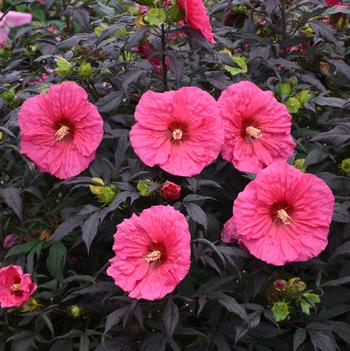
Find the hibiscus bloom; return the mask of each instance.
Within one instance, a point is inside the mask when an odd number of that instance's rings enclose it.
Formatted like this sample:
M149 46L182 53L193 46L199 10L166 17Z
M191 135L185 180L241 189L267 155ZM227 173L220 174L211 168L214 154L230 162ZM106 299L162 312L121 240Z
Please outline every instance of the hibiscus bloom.
M136 153L146 165L153 167L157 165L169 173L181 176L192 176L198 174L208 165L216 159L221 149L224 136L220 115L215 99L208 93L196 87L184 87L179 90L160 93L149 91L144 94L136 107L135 116L137 122L132 128L130 135L131 143Z
M263 261L277 266L296 261L306 261L320 254L327 245L328 241L329 226L332 219L334 204L334 197L329 187L320 179L312 174L304 173L283 161L279 161L272 164L258 173L256 179L249 183L236 199L233 206L234 220L231 232L227 233L231 228L226 227L226 235L236 238L251 254Z
M87 168L95 156L96 150L101 142L103 135L103 121L96 107L88 101L87 92L74 82L64 82L50 87L48 93L43 93L24 101L18 116L18 120L21 133L21 140L20 147L21 153L30 158L38 167L41 172L47 172L61 179L67 179L77 175Z
M30 297L36 290L36 285L32 282L30 274L23 274L22 267L15 265L11 265L1 268L0 269L0 307L3 308L15 307L19 307L28 301Z
M212 43L215 43L214 35L212 31L212 26L211 28L210 20L206 12L206 9L204 5L203 0L178 0L178 4L185 14L185 21L191 28L199 30L208 41Z
M325 0L326 4L326 5L330 6L343 5L342 1L336 0Z
M32 21L32 15L29 13L24 13L13 11L9 11L5 16L1 11L0 14L0 47L2 47L6 40L12 27L16 27L28 24Z
M230 244L231 243L239 242L239 238L237 234L235 221L233 216L224 224L224 226L221 233L221 240L226 243Z
M263 91L253 83L246 81L242 81L227 88L220 96L218 103L223 120L225 132L225 140L222 151L223 158L231 162L238 170L247 172L256 173L263 168L275 161L286 160L293 155L295 144L290 134L291 124L291 116L284 104L279 103L270 91Z
M126 219L117 227L117 231L114 237L114 244L113 249L116 256L110 260L110 266L106 273L115 280L115 284L127 291L132 298L152 300L160 299L174 290L177 285L188 273L190 266L190 234L187 222L184 215L170 206L158 205L145 210L138 216L134 214L130 219Z

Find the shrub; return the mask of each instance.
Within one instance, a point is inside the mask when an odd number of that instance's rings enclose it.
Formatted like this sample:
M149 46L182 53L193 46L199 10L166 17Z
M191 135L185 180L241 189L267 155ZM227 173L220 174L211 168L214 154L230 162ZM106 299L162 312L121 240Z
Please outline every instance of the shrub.
M0 309L0 350L99 350L187 350L322 351L347 350L350 344L349 235L350 180L349 163L350 128L348 91L350 87L348 1L290 1L286 0L206 1L209 19L200 1L172 1L150 0L128 1L12 0L0 2L0 37L10 35L0 48L0 232L2 237L0 287L0 302L4 308L5 285L11 294L22 294L19 277L6 283L8 266L19 266L31 276L37 288L30 282L30 299L20 307ZM262 96L262 118L277 118L269 106L278 107L278 116L287 120L283 133L289 135L288 119L292 121L292 141L278 143L279 154L295 167L292 173L310 181L315 178L324 188L312 191L306 186L300 196L316 205L305 208L305 226L314 222L315 231L300 230L305 238L297 249L298 256L289 256L289 251L271 241L271 257L278 251L287 258L285 265L274 266L255 257L264 244L252 250L247 238L231 219L233 203L238 210L257 203L235 201L247 186L252 189L269 169L268 162L255 169L258 175L247 172L242 161L218 155L221 137L229 128L221 120L219 108L208 94L218 100L224 90L241 81L249 81L272 94L254 91ZM132 257L134 244L154 231L168 243L176 239L177 229L184 239L189 229L191 236L191 265L186 268L186 258L174 256L171 271L179 261L177 288L162 298L157 289L153 301L130 298L125 291L142 268L135 269L128 259L111 274L122 290L106 273L114 254L112 248L117 224L123 237L115 236L114 252L121 259ZM201 109L202 124L215 122L200 135L201 141L175 161L177 166L165 169L154 149L159 120L147 126L147 137L131 147L129 132L142 137L142 126L134 126L157 109L162 110L176 93L153 94L147 106L140 103L149 89L155 92L178 91L183 87L193 87L171 104L179 117L195 118L198 106L208 106ZM57 124L56 141L61 141L81 129L86 141L78 145L80 156L68 160L54 148L38 153L46 144L41 113L50 117L69 106L75 124ZM53 86L67 81L74 82L87 91L90 103L98 107L94 119L103 118L103 141L87 152L84 146L98 136L101 126L78 123L82 106L88 109L86 99L79 101L63 90L47 105L27 103ZM32 13L32 24L19 23L15 29L1 22L10 11ZM245 100L245 93L234 90L236 103L231 107L240 110L256 107L258 102ZM163 247L156 247L146 257L147 265L162 263ZM274 220L289 226L293 216L288 208L280 208ZM255 125L246 125L250 144L265 131ZM185 137L183 127L170 129L173 144ZM205 148L201 162L202 173L191 168L199 150ZM153 221L148 219L149 230L144 231L142 218L153 206ZM248 219L257 227L249 235L261 235L256 215ZM32 154L23 155L24 142L37 147ZM264 193L276 184L273 177L260 191ZM130 251L121 252L118 245L124 238ZM306 249L315 257L304 262L302 255ZM88 167L79 163L82 156L90 158ZM167 285L160 274L153 284ZM192 92L200 89L202 98L196 100ZM327 185L335 196L334 213L330 194ZM321 241L310 246L309 235ZM21 119L32 118L30 129ZM232 140L226 139L223 146L227 151ZM328 220L333 215L327 243ZM293 155L286 149L296 142ZM178 243L187 252L186 243Z

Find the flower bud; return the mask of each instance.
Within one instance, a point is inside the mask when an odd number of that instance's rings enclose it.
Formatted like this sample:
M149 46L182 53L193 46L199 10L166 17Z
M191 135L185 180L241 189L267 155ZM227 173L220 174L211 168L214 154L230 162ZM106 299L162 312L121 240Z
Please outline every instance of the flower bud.
M148 197L151 195L152 191L149 191L150 186L153 185L153 181L150 179L146 179L144 180L139 180L138 184L137 185L137 189L139 192L141 196Z
M274 288L279 291L285 290L286 286L287 286L287 282L285 280L281 279L276 279L278 280L275 280L273 284L274 284Z
M345 173L346 173L350 174L350 158L346 158L348 159L344 159L341 164L341 170Z
M296 161L295 159L294 165L296 168L303 172L305 172L307 167L306 164L306 160L304 159L297 159Z
M306 283L302 281L301 280L300 278L296 277L295 278L291 278L288 282L288 287L292 289L294 292L298 292L299 293L305 290L306 288Z
M83 312L81 308L80 309L79 305L72 305L68 307L68 311L70 315L74 318L80 318L78 317L82 316Z
M170 181L166 181L161 188L161 192L164 198L168 201L175 201L179 199L181 190L181 186L174 183Z
M22 305L20 309L22 313L30 312L34 311L40 308L41 306L41 305L37 299L33 297L31 297L28 302Z
M72 72L72 64L62 57L56 60L56 64L57 68L55 70L56 73L63 76L68 75Z
M285 104L287 108L289 113L297 113L301 107L299 100L294 97L290 97L283 103Z
M115 198L117 194L117 188L113 185L109 185L111 186L102 186L97 195L97 197L101 202L105 204L109 204L112 203Z
M4 134L1 130L0 133L0 143L4 138Z
M286 82L282 82L278 84L277 92L282 96L289 96L291 94L292 90L292 88L290 84Z
M5 250L9 250L14 246L19 243L20 243L21 239L22 238L18 235L14 234L9 234L4 238L3 245L3 246Z
M312 93L310 92L311 91L306 89L301 91L296 95L296 97L302 106L306 103L307 103L310 98L312 97Z
M93 74L93 69L90 63L84 63L86 64L81 64L78 69L78 71L80 76L85 79L89 79Z
M99 184L101 185L89 185L89 188L92 194L93 193L94 195L98 195L101 190L101 188L105 185L104 181L100 178L92 178L91 181L95 183Z

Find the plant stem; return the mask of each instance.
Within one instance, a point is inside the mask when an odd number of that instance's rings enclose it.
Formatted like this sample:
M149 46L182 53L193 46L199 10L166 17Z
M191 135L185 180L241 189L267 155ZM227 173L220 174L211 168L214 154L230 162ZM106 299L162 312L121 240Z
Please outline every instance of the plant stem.
M162 75L164 87L164 91L167 91L168 89L168 80L166 62L166 36L164 24L161 27L161 41L162 45L161 52L161 61Z
M65 12L66 25L67 33L70 34L71 34L71 26L70 15L68 14L67 7L68 7L67 4L66 0L63 0L64 14Z

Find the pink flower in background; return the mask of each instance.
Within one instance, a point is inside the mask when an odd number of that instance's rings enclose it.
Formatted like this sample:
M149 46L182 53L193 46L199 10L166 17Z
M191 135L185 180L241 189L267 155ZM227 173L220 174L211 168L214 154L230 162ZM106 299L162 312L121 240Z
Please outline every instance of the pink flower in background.
M235 222L234 217L230 217L232 218L230 219L225 223L221 233L221 240L228 244L232 243L239 242L239 238L236 231L236 226Z
M264 91L254 84L248 81L243 81L232 85L222 92L218 102L225 129L225 140L222 150L222 155L224 159L231 162L238 170L247 172L256 173L268 165L275 161L286 160L293 155L295 144L290 133L291 127L291 117L285 105L278 102L270 91Z
M22 238L18 235L14 234L9 234L7 235L6 235L3 242L3 246L5 250L9 250L15 245L19 243L20 243L21 239Z
M147 41L146 42L138 46L135 50L136 52L140 54L140 56L148 60L148 61L152 66L155 72L159 75L161 74L161 61L160 56L156 54L156 51L152 45ZM166 57L165 64L166 68L168 69L170 65L170 61L168 57Z
M20 147L21 153L30 158L38 167L41 172L47 172L61 179L67 179L77 175L86 169L95 157L96 150L102 141L103 133L103 121L96 107L88 101L87 92L74 82L67 82L51 86L48 92L40 94L25 101L20 110L18 117L21 139Z
M172 292L189 271L191 254L190 243L191 238L187 222L184 215L170 206L163 206L159 205L145 210L138 216L134 214L130 219L126 219L118 225L113 247L115 257L111 259L107 274L115 280L115 284L128 292L130 297L140 299L154 300L163 298L167 294Z
M0 268L0 307L2 308L19 307L28 301L30 297L36 290L36 285L32 282L30 274L23 274L22 267L14 265L10 265L2 268Z
M149 91L144 94L137 105L135 113L136 123L132 128L130 135L131 143L135 152L145 164L151 167L158 166L169 173L181 176L192 176L198 174L208 165L216 159L221 149L224 136L220 115L215 99L208 93L196 87L184 87L179 90L160 93Z
M337 0L325 0L326 4L326 5L330 6L343 5L343 3L341 1Z
M243 192L238 195L233 207L235 226L232 230L231 236L237 237L250 253L261 260L271 264L279 266L291 262L306 261L320 254L326 248L328 241L329 226L332 219L334 204L334 197L329 187L320 179L314 175L302 172L283 161L279 161L272 164L258 173L257 178L247 185Z
M178 0L178 4L185 14L185 21L191 28L195 29L200 30L204 37L211 43L215 43L214 35L212 31L212 26L211 28L210 20L206 12L206 9L204 5L203 0Z
M5 16L1 11L0 14L0 47L2 47L6 40L12 27L16 27L31 23L32 19L32 15L29 13L24 13L13 11L9 11Z

